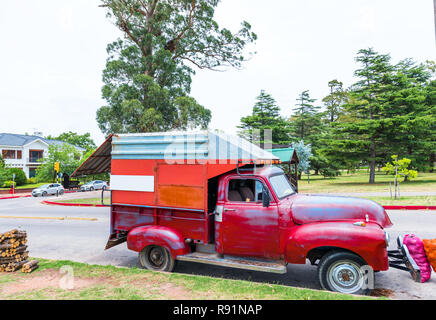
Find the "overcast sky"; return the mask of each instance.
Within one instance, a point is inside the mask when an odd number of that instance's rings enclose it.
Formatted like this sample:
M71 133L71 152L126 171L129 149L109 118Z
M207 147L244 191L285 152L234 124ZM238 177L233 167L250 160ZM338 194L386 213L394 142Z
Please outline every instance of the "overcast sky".
M211 128L234 133L241 117L251 113L256 98L263 88L276 99L284 116L290 116L299 92L310 89L312 97L321 100L328 92L327 81L338 79L348 86L354 82L353 73L356 67L354 59L358 49L372 47L382 53L391 53L394 63L409 56L420 62L427 60L436 60L436 51L433 14L433 0L224 0L217 9L216 18L220 25L236 31L243 20L250 22L259 38L252 50L258 52L244 66L243 70L229 70L225 72L199 71L193 79L192 94L198 102L212 110L213 116ZM104 138L98 127L95 118L97 109L106 103L101 98L101 76L106 60L106 45L119 37L120 33L105 16L105 10L98 7L99 0L22 0L20 1L3 1L0 14L0 132L19 133L41 131L45 135L57 135L66 131L73 131L82 134L89 131L98 145Z

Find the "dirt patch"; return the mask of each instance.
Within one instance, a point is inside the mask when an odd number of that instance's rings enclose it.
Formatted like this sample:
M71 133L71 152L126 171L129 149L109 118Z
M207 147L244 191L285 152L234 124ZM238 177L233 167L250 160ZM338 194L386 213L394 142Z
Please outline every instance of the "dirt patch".
M179 286L169 283L163 284L160 288L165 295L167 299L174 300L183 300L190 299L191 297L191 292Z
M78 290L103 283L107 280L103 278L84 278L74 277L73 282L68 282L63 274L56 270L45 270L44 272L35 274L25 278L17 279L17 281L8 283L2 287L0 293L3 295L9 295L34 291L49 288L56 288L68 290Z
M129 279L126 283L142 289L145 289L158 295L163 297L164 299L173 300L187 300L192 299L192 292L188 290L182 286L176 285L170 282L164 282L164 280L157 280L147 275L145 276L137 276L132 279Z
M382 288L377 288L373 290L372 289L371 296L378 297L384 297L391 298L394 294L395 293L393 290Z

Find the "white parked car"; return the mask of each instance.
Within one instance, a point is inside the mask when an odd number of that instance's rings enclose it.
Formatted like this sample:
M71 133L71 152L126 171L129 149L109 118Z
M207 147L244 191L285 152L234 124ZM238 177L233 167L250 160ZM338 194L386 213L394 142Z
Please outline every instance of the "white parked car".
M104 190L108 188L108 186L106 182L99 180L95 180L97 181L92 181L85 184L80 187L80 190L83 191L90 191L99 190L103 189Z
M32 191L32 196L36 197L40 196L55 195L63 195L64 193L64 188L62 185L55 183L51 184L48 184L41 186L37 188Z

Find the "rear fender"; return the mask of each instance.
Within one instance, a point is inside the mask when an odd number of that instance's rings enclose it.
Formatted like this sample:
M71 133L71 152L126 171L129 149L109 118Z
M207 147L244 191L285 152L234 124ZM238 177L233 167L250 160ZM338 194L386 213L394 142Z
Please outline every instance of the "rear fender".
M132 229L127 236L127 247L131 250L138 252L140 252L146 247L152 245L162 246L168 249L174 259L178 256L186 254L190 252L190 248L185 242L181 234L173 229L161 226L143 226Z
M315 223L293 227L285 247L285 258L288 263L304 264L310 251L319 248L343 249L355 253L365 260L367 264L377 271L387 270L389 267L386 244L385 233L376 223L369 223L364 227L352 225L352 222L324 222L320 223Z

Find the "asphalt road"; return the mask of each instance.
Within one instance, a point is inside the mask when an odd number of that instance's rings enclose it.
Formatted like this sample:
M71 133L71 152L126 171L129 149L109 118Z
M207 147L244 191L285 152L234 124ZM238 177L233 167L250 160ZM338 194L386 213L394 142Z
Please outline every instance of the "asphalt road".
M43 217L52 217L96 218L98 221L11 219L0 218L0 232L16 228L25 229L28 233L28 243L31 256L52 259L62 259L93 264L111 265L132 267L139 266L137 254L128 250L125 243L106 251L104 249L109 233L109 208L81 207L70 207L50 206L41 204L41 198L19 198L21 199L0 200L0 216ZM288 274L280 275L219 267L186 262L179 262L175 271L179 273L203 275L224 278L237 279L280 284L305 288L321 289L317 277L317 268L309 264L305 265L288 265ZM381 288L393 290L395 299L436 299L436 275L428 282L423 284L414 282L409 273L391 268L388 272L376 273L376 288ZM390 217L394 224L392 228L388 230L391 236L391 246L394 247L396 237L401 234L413 233L423 238L432 239L436 238L436 211L389 211ZM87 197L94 198L99 196L100 192L86 193L64 195L62 198L70 198ZM45 199L52 200L53 196Z

